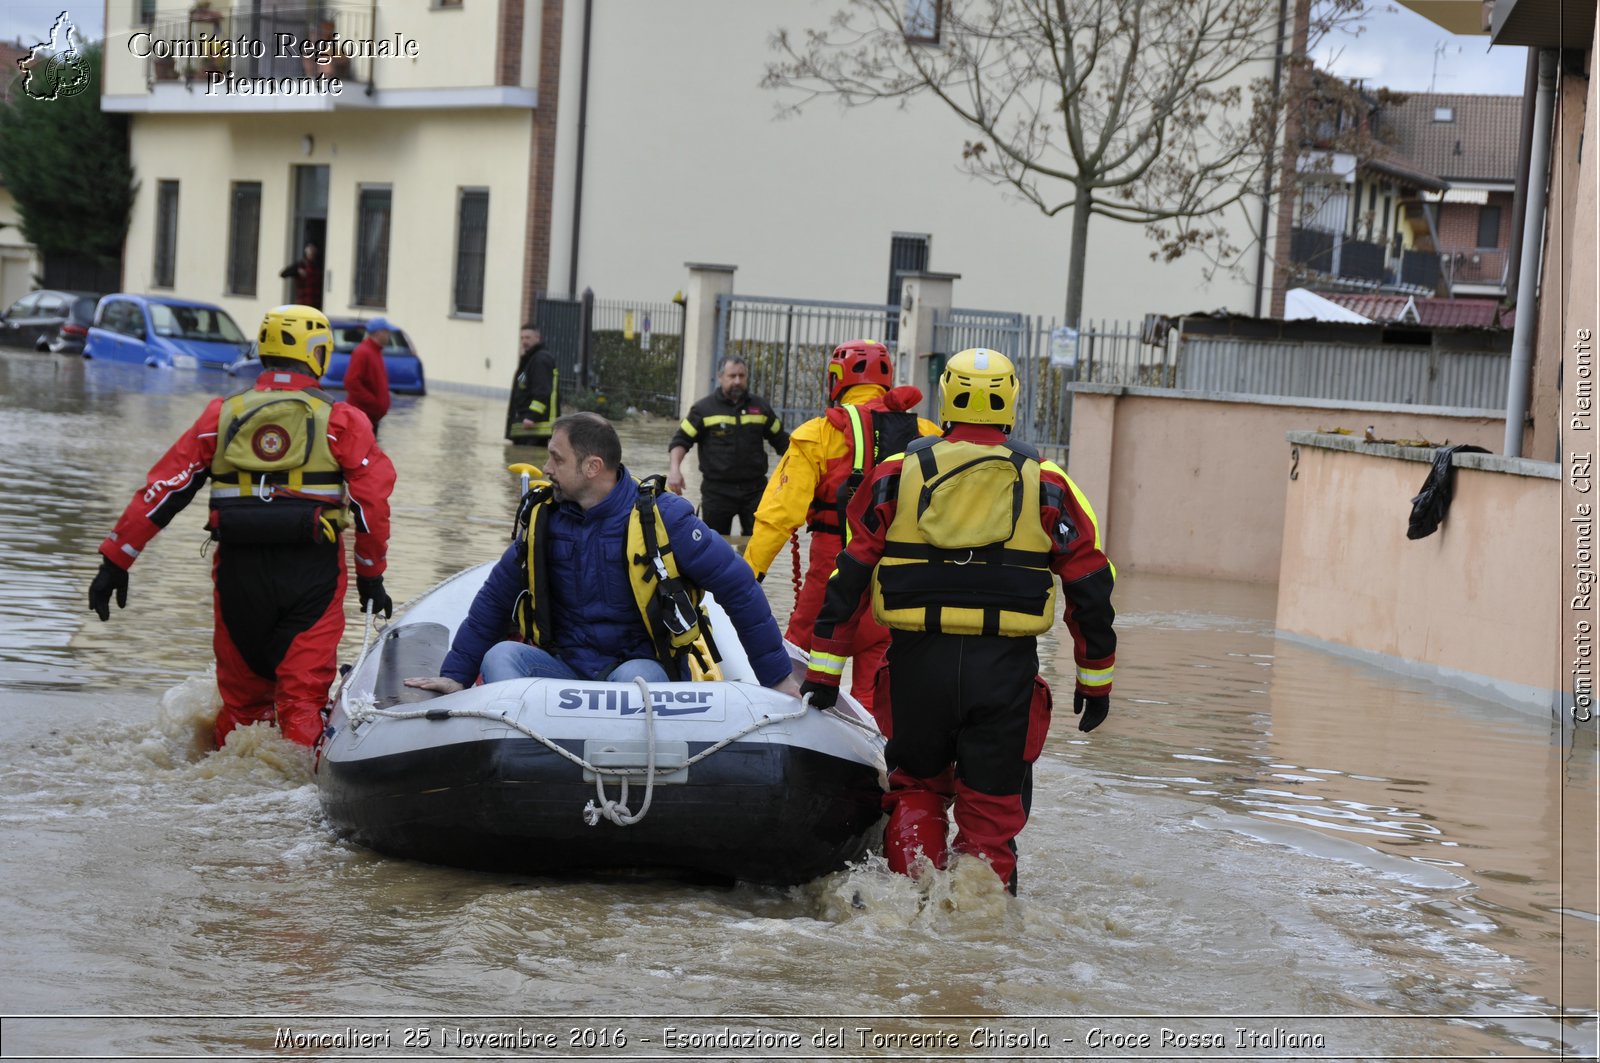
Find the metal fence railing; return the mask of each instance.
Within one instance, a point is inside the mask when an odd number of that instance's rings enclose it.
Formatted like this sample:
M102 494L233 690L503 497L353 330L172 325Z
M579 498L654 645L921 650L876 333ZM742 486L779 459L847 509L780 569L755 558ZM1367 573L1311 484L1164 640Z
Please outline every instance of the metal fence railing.
M1022 395L1013 437L1064 463L1069 450L1072 412L1071 383L1079 381L1170 386L1174 377L1166 336L1148 343L1140 327L1127 322L1091 321L1079 330L1063 329L1055 320L1020 314L957 308L934 319L934 354L929 375L936 376L949 354L980 346L1006 354L1017 368ZM929 379L928 386L936 389L936 379Z
M211 76L268 79L335 77L347 82L372 82L373 49L360 46L372 40L375 4L367 3L331 3L326 0L262 0L229 8L197 2L185 16L149 22L138 29L137 54L145 55L147 83L181 80L187 84L206 83Z
M620 411L633 409L669 417L677 417L677 391L683 346L683 306L678 303L596 298L591 290L575 298L562 298L539 292L535 298L534 318L559 363L564 408L609 408Z
M835 346L853 339L883 337L888 320L898 320L899 307L891 304L867 304L726 294L718 296L714 370L725 356L743 357L750 371L750 390L765 397L791 427L819 414L826 408L825 380L827 363ZM715 385L714 378L704 382L708 390Z

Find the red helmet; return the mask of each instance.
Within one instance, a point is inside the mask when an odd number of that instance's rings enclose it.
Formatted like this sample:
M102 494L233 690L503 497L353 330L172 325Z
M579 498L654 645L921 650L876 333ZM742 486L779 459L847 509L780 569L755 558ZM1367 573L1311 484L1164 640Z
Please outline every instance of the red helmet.
M827 371L829 403L838 401L847 389L857 384L875 384L887 389L893 385L894 369L887 348L882 342L865 340L853 340L840 345L832 352Z

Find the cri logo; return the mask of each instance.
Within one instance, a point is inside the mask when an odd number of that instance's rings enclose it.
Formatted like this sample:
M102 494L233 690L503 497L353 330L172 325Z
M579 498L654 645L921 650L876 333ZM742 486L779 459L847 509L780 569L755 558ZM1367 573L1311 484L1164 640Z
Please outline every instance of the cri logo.
M269 424L261 427L252 436L251 443L252 449L256 457L264 461L276 461L283 457L289 446L288 432L279 425Z

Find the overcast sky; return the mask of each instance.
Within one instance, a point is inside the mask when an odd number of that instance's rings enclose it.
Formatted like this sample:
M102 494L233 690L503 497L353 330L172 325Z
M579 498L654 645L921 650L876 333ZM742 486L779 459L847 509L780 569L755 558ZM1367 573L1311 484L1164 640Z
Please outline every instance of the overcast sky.
M1489 47L1486 37L1453 36L1415 13L1382 0L1371 0L1364 33L1357 37L1341 36L1317 60L1340 76L1365 78L1370 86L1410 92L1464 92L1521 95L1527 50L1519 47ZM102 37L104 0L81 0L77 6L58 0L0 0L0 39L31 44L47 36L55 18L64 7L71 12L85 38ZM129 0L111 0L114 11L132 10Z

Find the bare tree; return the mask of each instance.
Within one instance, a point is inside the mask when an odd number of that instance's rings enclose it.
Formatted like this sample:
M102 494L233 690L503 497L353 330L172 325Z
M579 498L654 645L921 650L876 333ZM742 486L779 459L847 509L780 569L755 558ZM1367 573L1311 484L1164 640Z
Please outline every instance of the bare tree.
M959 154L962 170L1021 195L1048 216L1071 212L1065 316L1075 326L1081 317L1089 222L1095 216L1144 227L1157 246L1151 257L1167 261L1198 251L1220 264L1239 254L1222 214L1259 196L1283 130L1285 95L1278 87L1280 43L1288 37L1286 7L1280 0L924 0L848 0L826 28L795 37L780 29L771 43L782 59L768 65L763 86L803 93L785 108L795 112L824 97L851 106L932 96L961 118L973 132ZM1331 0L1338 12L1359 11L1362 0ZM907 10L924 12L925 24L907 23ZM1304 56L1307 37L1295 40Z

